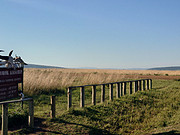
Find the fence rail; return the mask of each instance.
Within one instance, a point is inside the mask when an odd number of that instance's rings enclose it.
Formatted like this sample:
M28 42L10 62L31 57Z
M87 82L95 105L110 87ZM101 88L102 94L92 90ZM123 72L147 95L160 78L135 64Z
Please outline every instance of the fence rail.
M109 86L109 100L112 101L113 99L113 93L114 85L116 85L116 98L121 98L119 97L123 96L127 94L127 86L129 83L129 94L132 94L138 91L147 90L152 89L152 79L143 79L139 80L125 81L109 83L98 84L88 85L74 86L68 87L67 99L68 101L67 109L69 110L72 106L72 89L75 88L80 88L80 106L81 108L84 107L85 103L85 87L91 86L92 88L92 105L96 105L96 88L97 86L101 86L101 102L102 104L105 100L105 87L106 85ZM133 84L134 82L134 86Z

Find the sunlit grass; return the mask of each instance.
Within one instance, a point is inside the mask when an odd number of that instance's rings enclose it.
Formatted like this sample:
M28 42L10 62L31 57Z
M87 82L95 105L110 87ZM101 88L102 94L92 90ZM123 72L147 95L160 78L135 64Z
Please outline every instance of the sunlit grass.
M165 75L163 76L172 75L180 75L180 71L170 71L140 70L118 70L88 69L25 69L24 76L24 92L29 95L47 93L55 93L58 91L62 91L66 88L70 86L83 85L92 84L96 84L107 83L125 80L129 78L124 77L126 76L124 75L134 75L134 79L140 75Z

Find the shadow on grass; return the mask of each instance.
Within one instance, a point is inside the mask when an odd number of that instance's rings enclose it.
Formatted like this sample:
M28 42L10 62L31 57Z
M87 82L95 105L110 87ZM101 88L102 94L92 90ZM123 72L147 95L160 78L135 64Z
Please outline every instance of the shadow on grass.
M19 134L17 135L31 134L57 134L66 135L60 132L52 131L40 128L32 128L26 127L28 128L24 128L17 132L11 133L9 134L12 135L16 135Z
M166 132L154 134L151 135L180 135L180 131L175 130L171 130L173 131Z
M69 122L62 119L53 119L52 121L57 123L61 123L73 125L85 127L85 128L89 129L89 133L87 134L92 135L105 135L103 134L113 135L113 134L106 130L100 129L90 126L83 124L81 124L73 122Z
M30 134L60 134L64 135L63 134L62 132L58 132L49 130L47 126L43 124L42 123L47 120L40 118L35 117L37 118L35 118L35 122L34 124L35 128L31 128L27 126L24 127L20 129L15 131L16 132L9 132L10 135L14 135L19 134L19 135Z

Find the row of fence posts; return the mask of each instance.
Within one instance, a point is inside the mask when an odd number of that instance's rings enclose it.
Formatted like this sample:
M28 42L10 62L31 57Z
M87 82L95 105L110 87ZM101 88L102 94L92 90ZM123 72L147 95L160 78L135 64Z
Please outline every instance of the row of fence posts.
M109 86L109 100L112 101L113 99L113 89L115 84L116 86L116 98L121 98L119 97L123 96L127 94L127 86L129 82L129 94L132 94L137 92L138 91L147 90L152 89L152 79L142 79L140 80L126 81L110 83L100 84L89 85L77 86L68 87L67 100L68 103L67 106L68 111L72 106L72 89L75 88L80 88L80 106L81 108L85 106L85 87L90 86L92 87L92 105L96 105L96 86L101 86L101 102L102 104L105 100L105 87L106 85ZM51 96L50 99L51 110L50 115L51 118L55 118L56 107L55 103L56 104L55 96Z
M109 100L112 101L113 99L113 89L115 84L116 86L116 98L121 98L119 97L123 96L127 94L127 85L129 82L129 94L132 94L138 91L147 90L152 89L152 79L143 79L139 80L128 81L118 82L110 83L100 84L90 85L76 86L68 87L68 95L67 93L68 102L67 109L69 110L72 106L72 89L75 88L80 88L80 106L81 108L84 107L85 103L85 87L88 86L92 86L92 105L96 105L96 86L102 85L101 86L101 102L102 104L105 100L105 86L108 85L109 87ZM134 87L133 85L134 83Z

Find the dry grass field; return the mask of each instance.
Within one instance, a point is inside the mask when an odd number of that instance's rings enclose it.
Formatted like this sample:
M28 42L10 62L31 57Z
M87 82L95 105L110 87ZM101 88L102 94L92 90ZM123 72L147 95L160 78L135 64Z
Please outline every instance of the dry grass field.
M42 93L43 92L51 92L55 90L61 90L66 88L69 86L81 85L92 84L96 84L113 82L126 80L131 79L149 78L154 79L180 79L180 71L166 71L146 70L117 70L97 69L25 69L24 76L24 92L29 95L38 94Z

